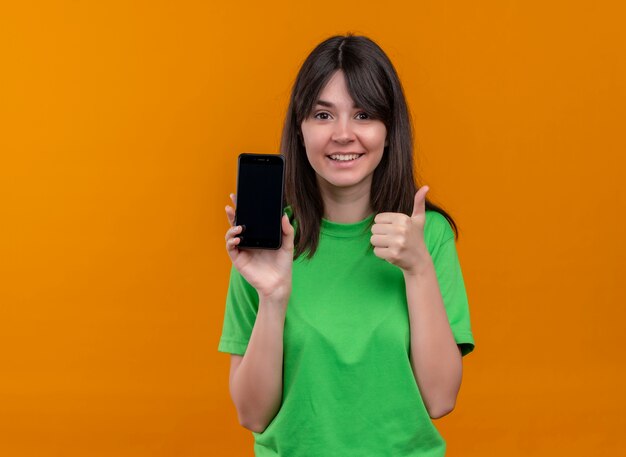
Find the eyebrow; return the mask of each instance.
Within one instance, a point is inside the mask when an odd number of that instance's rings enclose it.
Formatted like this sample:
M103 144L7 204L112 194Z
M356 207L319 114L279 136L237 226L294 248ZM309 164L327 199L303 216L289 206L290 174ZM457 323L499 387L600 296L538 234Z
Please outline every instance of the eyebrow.
M319 100L318 99L315 105L316 106L318 105L331 108L333 108L336 106L332 103L324 100ZM358 106L357 105L353 103L353 108L358 108Z

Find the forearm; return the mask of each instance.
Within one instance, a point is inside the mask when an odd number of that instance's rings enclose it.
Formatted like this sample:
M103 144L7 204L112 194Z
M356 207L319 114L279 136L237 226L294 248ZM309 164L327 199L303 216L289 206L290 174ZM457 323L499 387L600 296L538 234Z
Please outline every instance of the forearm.
M282 396L283 356L283 337L286 308L261 300L255 323L246 352L232 380L231 393L241 424L252 431L261 432L266 428L276 414L280 407Z
M454 408L462 377L462 363L460 351L456 343L449 324L432 259L421 271L410 275L405 272L405 281L410 324L411 344L411 363L414 374L426 407L431 417L438 418L448 413Z

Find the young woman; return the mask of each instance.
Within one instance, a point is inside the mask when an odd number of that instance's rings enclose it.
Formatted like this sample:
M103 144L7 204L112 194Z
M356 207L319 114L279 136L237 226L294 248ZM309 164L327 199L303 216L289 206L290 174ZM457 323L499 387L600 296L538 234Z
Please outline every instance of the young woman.
M456 224L446 212L426 199L427 186L417 187L413 172L413 144L410 121L402 87L392 63L378 45L364 36L334 36L319 44L306 59L295 81L280 144L286 163L286 215L282 218L283 244L279 250L241 250L237 247L242 228L234 225L234 207L225 208L231 226L226 233L226 248L233 263L219 351L231 354L230 391L241 424L253 432L255 456L443 456L447 445L431 421L453 410L462 379L462 357L474 349L466 292L455 246Z

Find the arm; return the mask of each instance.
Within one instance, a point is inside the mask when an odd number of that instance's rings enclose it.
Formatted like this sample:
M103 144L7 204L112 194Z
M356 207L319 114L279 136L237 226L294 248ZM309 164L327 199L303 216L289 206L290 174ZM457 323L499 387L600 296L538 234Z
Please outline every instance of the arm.
M291 294L291 274L294 245L294 231L286 214L282 218L283 241L279 250L241 250L237 249L240 239L236 236L244 231L242 227L234 225L235 210L227 205L226 211L230 226L226 236L226 247L233 264L239 272L257 291L259 299L257 314L244 357L232 355L229 379L229 390L237 411L238 418L241 425L254 432L260 433L264 430L276 414L280 407L282 396L283 355L283 342L284 324L288 302ZM231 198L235 204L235 196L231 193Z
M279 410L282 396L283 352L283 335L286 306L276 306L268 304L267 300L261 300L256 320L246 352L244 356L231 356L231 370L229 383L230 393L236 408L240 424L253 432L261 433L268 425Z
M460 349L456 343L450 327L438 283L432 259L425 268L415 273L404 272L411 333L411 364L418 385L430 417L434 419L442 417L453 410L462 380L462 358Z
M428 186L422 186L415 195L413 214L409 216L401 213L380 213L375 217L371 240L376 255L401 268L404 276L410 325L410 337L411 366L426 407L431 418L439 418L451 412L455 405L462 378L462 362L461 351L454 339L441 293L433 261L424 242L425 210L425 196L429 189Z

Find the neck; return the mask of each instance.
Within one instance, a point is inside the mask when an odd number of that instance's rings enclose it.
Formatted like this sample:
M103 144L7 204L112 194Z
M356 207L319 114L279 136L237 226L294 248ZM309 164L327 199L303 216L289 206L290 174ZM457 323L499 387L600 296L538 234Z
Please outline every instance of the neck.
M348 188L340 188L328 185L329 184L318 179L318 183L324 205L324 218L330 221L340 223L355 223L360 221L372 214L372 209L370 203L370 198L371 180L366 180L358 185Z

